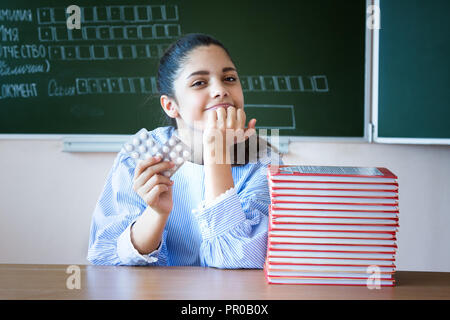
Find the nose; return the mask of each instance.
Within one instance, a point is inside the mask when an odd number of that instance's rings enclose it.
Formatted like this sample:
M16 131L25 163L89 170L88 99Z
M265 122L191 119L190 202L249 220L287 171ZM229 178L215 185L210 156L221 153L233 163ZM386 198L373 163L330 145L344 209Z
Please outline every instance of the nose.
M228 96L229 94L227 89L224 84L220 81L216 81L211 87L211 97L215 99L216 98L223 98Z

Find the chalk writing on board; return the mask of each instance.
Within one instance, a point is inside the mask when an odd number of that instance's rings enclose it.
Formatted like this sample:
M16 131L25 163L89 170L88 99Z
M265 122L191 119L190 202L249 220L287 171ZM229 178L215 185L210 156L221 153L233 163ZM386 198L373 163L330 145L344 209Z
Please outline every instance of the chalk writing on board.
M244 92L310 92L323 93L329 91L328 84L325 74L315 76L241 76L242 88ZM76 82L77 94L81 95L88 94L92 94L141 93L145 94L150 93L157 93L156 82L156 77L102 77L76 78Z
M310 76L240 76L243 91L261 92L328 92L329 90L328 83L326 75L314 75Z
M47 64L47 68L45 63L39 64L35 63L31 64L26 64L13 66L9 65L6 61L0 60L0 75L3 76L19 75L26 74L45 73L49 71L49 64Z
M48 84L48 96L60 96L58 97L65 96L74 96L75 94L75 87L73 86L63 86L57 83L56 79L51 79Z
M2 84L1 87L0 95L0 99L13 98L24 98L37 97L37 88L36 83L13 83L9 84Z
M33 19L32 10L27 9L21 10L23 9L0 9L0 21L15 22L32 22Z
M142 6L120 5L118 6L107 6L81 7L81 24L88 23L123 22L144 22L167 21L178 21L178 9L177 5L150 5ZM37 9L38 24L51 24L66 23L66 15L65 8L51 8L47 7Z
M37 24L34 35L39 43L34 43L21 39L20 27L0 24L0 41L5 42L16 42L21 40L20 44L0 44L0 74L6 76L30 75L40 73L49 73L51 63L70 62L151 59L156 62L163 54L172 40L182 35L181 25L179 23L179 9L177 5L110 5L100 6L80 7L82 29L67 29L67 7L53 7L36 8ZM58 79L54 76L46 80L47 96L52 97L99 94L157 94L156 76L114 76L102 77L86 75ZM330 91L326 74L317 75L244 75L239 78L244 92L289 92L322 94ZM2 89L2 98L20 98L37 96L38 90L36 83L21 83L17 84L3 84ZM33 15L31 10L0 9L0 21L12 22L19 21L33 22ZM13 59L34 59L36 62L12 63Z
M265 119L270 119L270 123L264 123L264 120L259 120L258 128L277 129L285 129L296 130L295 109L294 105L263 104L245 104L245 108L246 112L250 111L262 118ZM272 116L276 114L282 115L278 119Z
M19 30L17 27L11 28L9 28L3 25L0 25L0 41L7 42L7 41L12 42L14 41L17 42L19 41Z
M42 45L30 44L23 44L21 45L14 45L10 46L0 45L0 58L9 59L30 59L47 58L47 50L46 46Z
M125 44L117 45L111 44L113 45L72 45L48 46L48 55L50 60L110 60L143 59L159 59L163 54L168 45L166 44Z
M68 29L65 27L53 27L55 26L38 27L38 35L41 42L75 41L104 40L139 40L162 39L173 39L179 37L181 34L181 28L179 24L155 24L153 25L139 25L117 26L99 25L101 26L89 26L79 29Z

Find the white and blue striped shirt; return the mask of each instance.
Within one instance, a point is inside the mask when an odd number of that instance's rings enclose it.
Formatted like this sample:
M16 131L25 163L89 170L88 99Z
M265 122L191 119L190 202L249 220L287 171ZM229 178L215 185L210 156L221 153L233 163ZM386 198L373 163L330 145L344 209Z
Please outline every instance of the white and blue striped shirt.
M204 167L187 160L171 178L174 182L173 187L173 209L167 221L159 248L148 255L141 255L132 244L130 236L130 227L148 206L132 188L136 162L124 151L119 152L115 160L93 214L87 259L93 264L106 265L148 265L171 266L207 266L221 268L262 268L266 255L268 223L268 210L270 199L267 177L267 166L270 162L270 149L267 149L267 156L253 163L232 167L232 174L235 186L206 205L204 201L205 188L204 179ZM169 139L175 128L170 126L156 129L150 132L156 141L163 143Z

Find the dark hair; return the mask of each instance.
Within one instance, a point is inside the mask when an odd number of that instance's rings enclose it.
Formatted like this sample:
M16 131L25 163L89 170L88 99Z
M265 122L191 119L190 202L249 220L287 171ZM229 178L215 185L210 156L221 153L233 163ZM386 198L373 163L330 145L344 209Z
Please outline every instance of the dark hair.
M157 87L159 95L166 95L176 101L176 99L173 85L177 77L179 72L186 60L189 53L196 48L202 46L216 45L222 48L227 54L231 61L232 59L230 54L221 42L209 35L198 33L191 33L183 36L167 48L159 62L157 77ZM269 142L266 141L257 136L257 158L259 158L259 150L260 144L272 147ZM245 142L245 165L249 162L250 158L249 153L249 138ZM238 165L237 163L238 147L235 143L233 152L234 158L232 161L233 164ZM171 126L177 128L177 124L175 119L169 117L166 113L166 117Z

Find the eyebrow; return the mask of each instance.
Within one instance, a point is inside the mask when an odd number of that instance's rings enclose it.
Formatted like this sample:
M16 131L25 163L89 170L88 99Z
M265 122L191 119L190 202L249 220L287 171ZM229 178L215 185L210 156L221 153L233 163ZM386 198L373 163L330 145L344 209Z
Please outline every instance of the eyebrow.
M204 70L200 70L192 73L185 79L187 79L195 75L208 75L210 74L209 71ZM230 71L237 71L235 68L231 67L226 67L222 69L223 74L224 73Z

